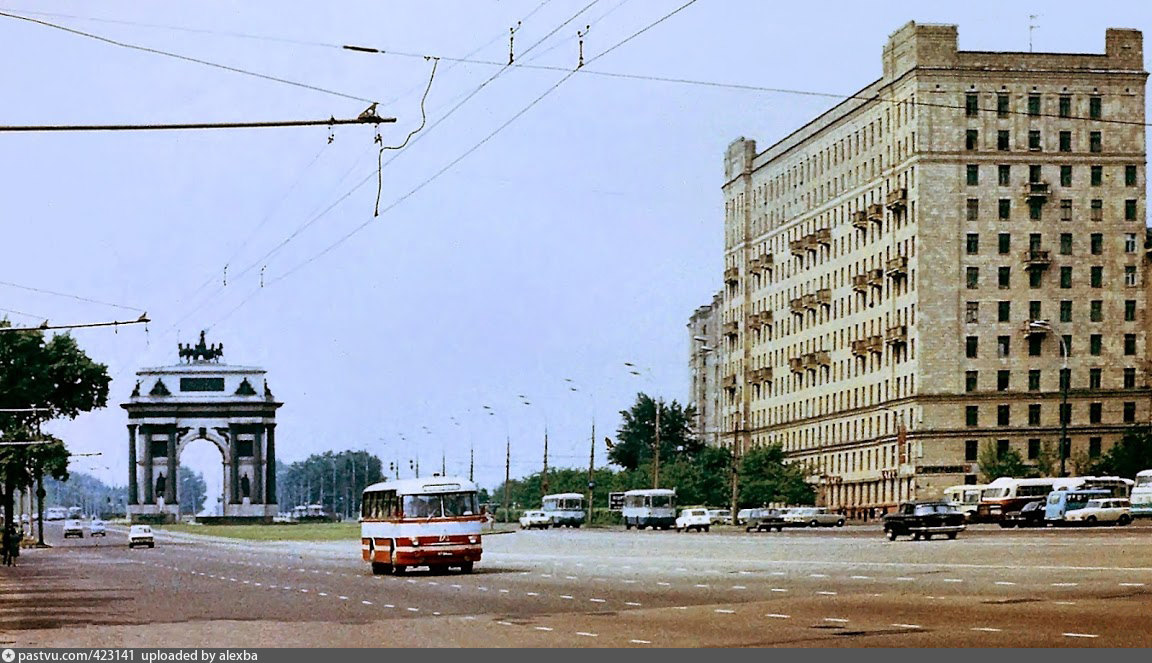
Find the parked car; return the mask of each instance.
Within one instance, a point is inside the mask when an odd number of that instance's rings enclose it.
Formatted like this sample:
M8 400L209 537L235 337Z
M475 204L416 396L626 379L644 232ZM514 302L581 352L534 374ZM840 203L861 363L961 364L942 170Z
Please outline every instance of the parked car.
M774 527L779 533L785 525L783 513L778 509L762 508L764 509L752 509L746 519L747 524L745 528L746 532L758 531L771 531Z
M1082 524L1086 525L1107 524L1126 525L1132 522L1130 503L1128 499L1119 498L1091 499L1083 508L1066 512L1064 521L1070 524Z
M1011 511L1004 514L1004 518L1000 523L1000 527L1007 528L1018 527L1022 528L1027 527L1045 527L1045 500L1039 500L1030 502L1024 505L1020 511Z
M520 529L531 529L535 528L546 529L553 525L552 520L550 515L544 511L540 510L530 510L523 513L519 520Z
M712 525L721 524L731 524L731 511L728 509L707 509L710 520Z
M738 510L735 522L735 524L740 525L744 525L748 523L749 515L755 510L747 508Z
M703 508L687 508L682 510L679 516L675 521L675 527L678 532L693 530L708 532L712 523L711 517L708 510Z
M104 521L97 519L95 519L90 522L89 528L90 536L94 537L97 536L106 537L106 525Z
M81 523L78 519L69 519L65 521L63 528L63 535L65 539L74 536L80 538L84 538L83 529Z
M943 501L903 502L896 513L884 515L884 533L890 541L902 535L910 535L915 540L923 539L930 540L935 534L944 534L950 539L955 539L959 533L965 529L965 514L952 503Z
M845 523L844 517L838 514L828 512L825 507L794 507L786 510L783 515L785 525L795 527L807 527L830 526L842 527Z
M131 525L129 533L129 548L133 548L137 546L146 546L150 548L154 548L154 541L152 528L148 525Z

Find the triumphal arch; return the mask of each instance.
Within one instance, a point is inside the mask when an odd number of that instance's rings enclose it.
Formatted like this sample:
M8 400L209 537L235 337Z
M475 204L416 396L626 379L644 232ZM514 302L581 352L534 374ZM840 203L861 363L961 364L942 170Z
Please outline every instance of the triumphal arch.
M202 331L197 346L179 344L180 364L138 370L136 386L127 402L120 405L128 412L129 475L127 512L133 522L173 522L179 518L179 456L185 445L205 438L221 451L224 493L221 513L209 519L219 522L270 522L277 512L275 464L275 413L282 403L276 401L268 385L264 369L223 364L223 344L207 345Z

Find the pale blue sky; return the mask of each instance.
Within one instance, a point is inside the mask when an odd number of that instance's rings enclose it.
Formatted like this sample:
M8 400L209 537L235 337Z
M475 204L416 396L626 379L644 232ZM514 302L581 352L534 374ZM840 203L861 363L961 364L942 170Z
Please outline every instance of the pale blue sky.
M115 376L109 408L54 427L76 452L103 452L75 466L116 484L126 482L125 416L121 409L138 367L175 363L177 339L188 343L205 327L232 363L263 365L280 400L278 456L287 463L327 449L364 448L405 462L420 449L422 470L437 468L443 447L450 471L467 472L468 435L475 442L478 480L491 487L503 478L504 423L480 409L486 403L503 413L512 439L515 476L539 469L544 420L549 422L553 466L586 466L592 401L567 390L566 376L594 394L597 436L614 435L619 412L640 389L683 401L689 396L687 317L718 288L722 262L721 156L728 142L742 134L767 147L834 103L831 99L576 75L486 145L338 248L261 290L259 271L271 283L371 217L376 192L372 129L339 127L330 146L327 128L200 132L1 135L0 200L4 200L0 279L145 308L154 321L149 327L75 332L78 339ZM506 61L508 27L541 5L541 0L302 3L277 1L170 3L5 1L2 10L72 15L36 17L113 38L295 80L390 104L379 111L400 120L382 131L385 142L397 145L419 122L419 96L430 67L423 59L359 54L331 47L349 43L417 53L460 57L488 43L474 58ZM1103 52L1106 27L1144 28L1151 12L1139 3L699 2L588 67L599 70L849 94L879 77L886 36L909 20L958 24L962 50L1028 50L1028 14L1038 12L1035 51ZM2 124L224 121L356 116L365 103L104 44L24 22L0 17ZM383 207L453 160L565 75L559 72L510 69L405 151L383 172ZM571 67L577 62L575 31L596 20L584 47L588 59L683 3L676 0L601 0L520 61ZM61 322L135 317L129 312L0 286L0 306ZM500 68L442 62L427 101L430 123ZM550 0L515 35L521 51L586 6L590 0ZM267 260L257 260L366 176L373 179ZM628 373L625 360L650 368L642 381ZM9 314L17 324L40 321Z

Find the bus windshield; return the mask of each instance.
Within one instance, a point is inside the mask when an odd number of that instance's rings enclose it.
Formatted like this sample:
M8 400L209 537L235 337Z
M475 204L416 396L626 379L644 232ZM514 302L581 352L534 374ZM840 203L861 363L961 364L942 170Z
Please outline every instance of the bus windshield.
M1135 480L1135 487L1152 487L1152 473L1146 474L1142 471L1143 472L1138 473Z
M423 518L428 519L457 517L474 515L478 513L475 493L441 493L437 494L407 495L403 499L403 512L406 518Z
M983 490L981 494L983 499L993 499L1005 497L1009 494L1009 488L989 488Z
M672 497L667 495L653 495L650 499L650 503L652 507L672 507Z

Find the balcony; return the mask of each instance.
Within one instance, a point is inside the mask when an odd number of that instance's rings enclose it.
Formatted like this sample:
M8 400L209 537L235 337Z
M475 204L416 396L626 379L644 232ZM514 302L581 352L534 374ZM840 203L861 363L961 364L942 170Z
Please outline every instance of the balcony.
M867 208L867 218L875 223L880 224L883 222L883 206L879 203L869 204Z
M898 256L888 260L886 264L886 271L888 276L895 278L901 278L907 275L908 264L908 260L907 256Z
M1050 266L1051 262L1050 251L1039 249L1028 249L1023 252L1022 257L1026 269L1045 269Z
M749 326L762 327L771 327L773 324L773 312L768 310L753 314L749 319Z
M722 383L722 388L728 390L736 390L737 379L735 375L728 375L723 378Z
M894 212L898 212L906 208L907 202L907 190L903 188L891 190L887 195L886 200L886 207Z
M908 330L906 325L895 325L887 328L885 335L885 341L887 344L897 346L907 344Z
M774 266L774 255L771 253L764 253L759 256L759 269L764 272L772 273Z
M851 222L854 227L861 230L868 230L869 221L866 212L861 210L852 213L851 218Z
M1039 181L1034 182L1030 182L1025 185L1024 192L1025 198L1030 202L1037 202L1042 203L1047 201L1050 195L1050 189L1047 182Z
M723 323L722 330L723 335L727 337L734 337L738 336L739 326L737 322L733 321Z
M806 237L801 239L793 240L789 242L790 253L798 257L803 257L807 249Z
M877 268L872 270L867 273L868 277L868 282L872 287L882 289L884 284L885 273L883 269Z
M1025 337L1034 336L1044 337L1051 331L1050 326L1050 321L1046 320L1026 320L1022 326L1021 331Z
M830 289L824 288L816 291L813 296L817 304L826 307L830 307L832 298Z
M803 315L805 310L804 301L803 297L790 300L790 308L792 313L798 315Z
M735 267L730 267L725 269L724 274L724 282L729 285L736 285L739 281L739 270Z
M790 357L789 360L789 365L791 372L796 373L802 373L804 370L804 357Z
M884 338L879 335L872 335L867 338L867 347L868 351L874 354L883 354L884 350Z
M859 357L865 357L869 351L869 342L867 339L853 340L851 346L852 355Z
M818 304L817 297L813 294L808 294L801 297L802 307L806 310L814 311Z
M816 366L829 367L831 363L829 351L817 351L811 354Z
M764 383L772 381L772 368L759 368L748 372L747 377L748 382L753 383Z
M830 228L821 228L810 235L810 240L812 244L811 250L815 250L815 244L821 244L828 246L831 244L831 232Z
M860 274L852 276L852 286L854 291L861 293L866 293L870 286L870 274Z
M749 260L747 267L747 271L750 273L756 273L760 271L760 257L756 257Z

